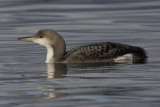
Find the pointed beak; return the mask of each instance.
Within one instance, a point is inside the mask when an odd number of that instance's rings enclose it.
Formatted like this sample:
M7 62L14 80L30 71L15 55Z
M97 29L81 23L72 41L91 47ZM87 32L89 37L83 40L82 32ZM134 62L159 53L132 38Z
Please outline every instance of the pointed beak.
M32 36L28 37L22 37L18 38L18 40L31 41L35 40L36 39Z

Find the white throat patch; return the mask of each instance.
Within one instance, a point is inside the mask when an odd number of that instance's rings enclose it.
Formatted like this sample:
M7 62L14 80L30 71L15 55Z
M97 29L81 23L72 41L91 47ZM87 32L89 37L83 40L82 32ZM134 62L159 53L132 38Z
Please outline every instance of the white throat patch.
M34 39L33 42L37 43L43 46L47 47L49 44L48 40L44 38L37 38L39 39Z
M54 55L54 50L52 46L50 45L48 40L44 38L39 38L41 39L36 39L32 42L34 42L46 47L47 49L47 54L46 63L54 63L55 60Z
M48 46L47 49L47 56L46 63L54 63L55 62L54 53L54 49L50 46Z

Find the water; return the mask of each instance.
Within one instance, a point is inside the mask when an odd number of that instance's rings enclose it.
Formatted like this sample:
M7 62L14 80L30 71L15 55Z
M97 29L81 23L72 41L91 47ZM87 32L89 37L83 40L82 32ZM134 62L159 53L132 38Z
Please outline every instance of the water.
M37 1L31 0L2 0L0 3L0 107L78 107L156 107L160 107L160 101L160 53L160 1L158 0L80 0L41 0ZM89 64L91 65L81 65L73 64L71 65L45 64L46 51L45 48L33 43L22 41L17 41L17 37L30 36L39 30L46 28L53 29L62 35L66 42L67 46L67 50L77 46L92 43L103 41L119 42L143 47L147 52L149 57L147 63L143 64L137 64L99 65Z

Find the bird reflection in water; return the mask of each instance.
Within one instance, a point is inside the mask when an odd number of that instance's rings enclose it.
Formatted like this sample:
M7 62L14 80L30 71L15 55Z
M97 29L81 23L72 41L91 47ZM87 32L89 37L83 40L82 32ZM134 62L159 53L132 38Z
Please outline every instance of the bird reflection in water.
M47 78L49 79L56 78L60 78L64 77L65 73L66 75L67 69L66 64L60 64L57 63L53 64L47 64L47 75L48 73Z
M66 64L60 64L56 63L58 64L47 64L47 78L50 79L59 78L63 78L67 71L67 67ZM63 96L67 96L66 95L65 93L56 93L54 92L62 89L64 88L58 88L53 86L56 84L51 85L49 84L45 84L48 86L44 87L38 87L39 90L43 92L40 96L37 97L41 100L44 100L51 99Z
M41 93L38 97L41 100L55 99L56 98L70 96L74 96L75 98L78 96L100 96L107 98L112 95L117 96L123 95L123 94L128 92L137 90L141 90L141 88L128 85L125 84L127 83L120 83L117 81L109 81L113 79L116 77L111 78L110 75L108 77L107 75L99 77L93 77L93 75L88 75L87 77L83 76L78 77L79 79L78 84L75 82L65 82L65 84L64 86L64 82L61 85L61 81L60 83L59 80L64 79L63 81L66 81L65 80L65 75L67 72L67 67L69 67L68 69L76 68L76 70L71 72L70 71L67 73L71 73L75 74L78 70L79 71L83 74L84 70L83 68L87 69L88 68L92 68L93 70L93 73L98 73L104 72L108 73L111 68L113 72L115 70L111 67L115 68L116 65L111 65L113 64L108 65L100 64L96 65L90 64L81 65L83 64L72 65L58 64L47 64L47 68L48 72L47 78L53 80L48 83L44 84L43 86L38 88L39 89ZM97 67L106 67L109 69L102 70L100 71L94 70ZM95 100L96 98L92 97L94 98L89 97L92 99L90 100ZM115 69L116 72L118 69L118 65L117 64L117 69ZM80 81L83 79L87 80L86 81ZM124 78L120 76L119 79ZM61 78L59 79L52 79L54 78ZM92 73L91 71L88 71L90 73ZM88 81L89 80L94 80L92 81ZM74 90L73 87L73 83L74 85ZM85 73L87 72L87 71L86 70ZM93 82L97 81L96 82L96 83ZM108 82L106 81L109 80ZM84 83L84 82L85 82L85 86Z

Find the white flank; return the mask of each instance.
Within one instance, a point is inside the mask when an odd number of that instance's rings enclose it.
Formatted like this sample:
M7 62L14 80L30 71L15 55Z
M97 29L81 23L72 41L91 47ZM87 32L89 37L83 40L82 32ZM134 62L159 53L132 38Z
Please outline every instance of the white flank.
M112 59L115 61L113 62L120 63L132 63L133 61L133 54L126 54L122 56L119 56L119 57Z

